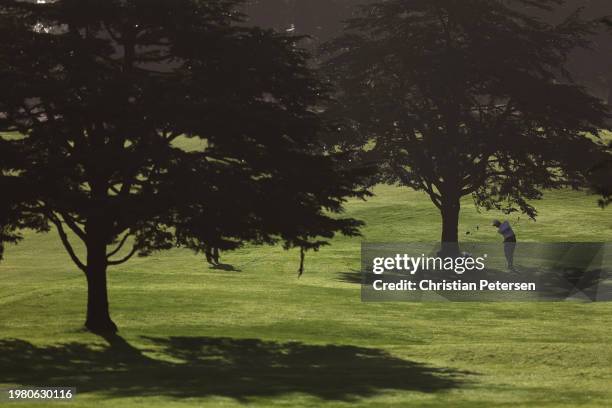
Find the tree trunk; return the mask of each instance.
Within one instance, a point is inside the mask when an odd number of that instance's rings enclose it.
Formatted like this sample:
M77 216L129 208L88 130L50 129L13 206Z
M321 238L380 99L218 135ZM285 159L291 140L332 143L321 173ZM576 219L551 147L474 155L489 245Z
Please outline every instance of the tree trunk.
M442 233L441 237L442 251L445 255L451 255L449 256L459 255L458 236L458 229L460 206L460 198L456 195L447 194L442 196L442 206L441 210L442 220Z
M87 270L88 294L86 328L95 333L117 333L117 327L110 317L107 290L106 269L107 271L106 244L100 240L96 243L88 243L87 248Z
M459 197L442 197L442 204L441 212L442 218L442 229L441 242L458 242L458 229L460 206Z

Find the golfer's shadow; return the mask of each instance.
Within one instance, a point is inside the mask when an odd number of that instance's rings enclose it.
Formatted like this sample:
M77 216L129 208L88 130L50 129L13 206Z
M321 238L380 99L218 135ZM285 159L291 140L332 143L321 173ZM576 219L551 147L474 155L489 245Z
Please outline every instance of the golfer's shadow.
M137 349L117 335L106 337L109 347L93 348L86 344L72 343L53 346L38 346L22 340L0 340L0 383L58 386L75 386L78 393L97 392L108 396L129 397L165 396L175 398L191 398L213 396L228 397L243 401L258 396L275 396L294 393L303 393L326 400L349 400L376 395L384 391L394 390L433 393L460 387L467 382L469 373L445 368L434 367L396 357L380 349L343 345L309 345L297 342L282 343L257 339L245 339L206 337L147 337L142 339L147 343L146 349Z

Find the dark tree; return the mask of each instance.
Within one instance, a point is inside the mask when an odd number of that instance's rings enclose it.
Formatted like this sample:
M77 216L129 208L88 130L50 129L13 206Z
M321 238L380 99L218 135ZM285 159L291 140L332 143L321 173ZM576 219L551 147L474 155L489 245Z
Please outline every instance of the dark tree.
M608 155L601 158L591 170L589 179L591 183L592 190L601 197L599 204L603 209L612 203L612 158ZM609 145L609 152L612 152L612 141Z
M16 157L15 150L9 140L4 140L0 134L0 191L5 192L0 197L0 262L3 258L4 250L4 245L6 242L15 243L21 238L16 231L17 227L16 222L18 218L18 211L16 207L17 202L12 194L6 192L13 192L17 189L16 183L18 179L15 173L17 166L13 159Z
M343 131L353 143L365 147L367 159L377 163L381 180L426 191L442 216L442 242L457 242L460 199L471 194L478 205L510 212L520 210L535 218L536 211L527 201L541 197L543 188L587 187L590 168L605 146L589 137L606 128L607 110L600 100L590 96L570 78L564 67L568 54L577 47L586 45L591 26L574 14L560 25L554 26L509 7L516 2L479 0L393 0L362 7L362 16L350 21L345 35L324 47L329 56L327 70L340 88L335 111L347 118ZM525 2L544 11L555 1Z
M295 46L292 38L256 28L246 27L237 9L239 0L60 0L43 4L6 0L0 0L0 84L3 90L0 100L0 131L12 131L24 135L17 144L24 161L20 174L33 188L35 199L25 203L28 214L42 214L55 228L72 261L83 271L88 281L87 328L98 333L117 331L109 313L107 293L107 267L124 263L136 254L143 256L181 243L193 248L209 243L221 248L239 245L246 240L275 242L290 227L270 223L288 205L288 214L297 219L281 217L284 223L296 223L307 231L330 237L335 232L356 233L357 221L330 216L341 211L345 197L364 195L356 185L357 178L336 166L338 160L334 155L321 153L317 135L323 125L314 109L326 92L307 65L307 55ZM201 140L201 149L180 148L180 138ZM83 259L71 241L82 240L86 254Z
M0 191L4 192L0 196L0 262L3 258L5 242L15 244L23 238L19 231L27 227L43 231L47 230L44 220L37 214L33 214L26 211L27 205L31 204L34 196L32 187L22 176L21 172L24 157L19 148L18 136L13 134L0 134Z

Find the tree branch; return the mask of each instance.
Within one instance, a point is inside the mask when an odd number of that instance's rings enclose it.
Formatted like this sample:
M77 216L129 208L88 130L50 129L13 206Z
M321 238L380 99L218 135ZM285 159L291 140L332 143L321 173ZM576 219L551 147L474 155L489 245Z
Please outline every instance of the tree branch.
M86 235L84 231L77 225L77 223L68 213L60 212L61 217L68 226L82 241L86 242Z
M428 182L424 182L422 181L421 183L422 187L427 193L430 197L431 200L438 209L442 208L441 200L441 196L438 194L436 194L432 187L432 184Z
M128 231L121 240L115 249L110 252L105 256L107 256L107 260L111 257L117 254L122 248L127 240L127 238L132 234L130 233L132 232Z
M108 260L107 265L109 266L113 266L121 264L126 262L134 256L137 251L137 247L135 246L134 245L129 254L125 256L126 257L114 261Z
M70 243L67 235L65 231L59 218L54 215L51 211L47 211L47 216L51 221L55 225L61 240L65 248L73 262L77 265L77 267L85 273L87 273L87 266L79 259Z

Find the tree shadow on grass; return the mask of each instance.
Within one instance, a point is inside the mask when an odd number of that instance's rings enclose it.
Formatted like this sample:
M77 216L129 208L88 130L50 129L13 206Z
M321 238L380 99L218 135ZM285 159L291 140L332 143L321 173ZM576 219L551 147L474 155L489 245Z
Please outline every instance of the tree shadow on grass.
M341 272L337 273L337 280L341 282L349 283L354 284L362 284L363 282L363 275L361 271L356 269L352 269L350 270L345 272Z
M612 269L608 268L596 268L592 269L567 266L558 267L555 269L544 270L541 268L533 268L518 266L518 276L524 279L538 280L538 284L540 297L544 300L566 300L569 298L576 298L577 295L584 300L597 301L612 301Z
M241 269L237 268L230 264L229 264L219 263L221 264L216 264L210 267L210 269L215 270L225 271L232 272L241 272Z
M471 373L433 367L395 357L379 349L340 345L309 345L297 342L281 343L263 340L208 337L144 337L152 349L138 350L119 336L106 337L109 347L93 348L83 343L71 343L52 346L37 346L22 340L0 340L0 383L12 383L34 386L75 386L78 393L97 392L112 397L145 396L165 396L179 398L217 396L228 397L245 402L256 396L272 397L292 393L304 393L326 400L351 400L356 398L373 396L385 390L412 391L435 393L460 387L466 383Z

